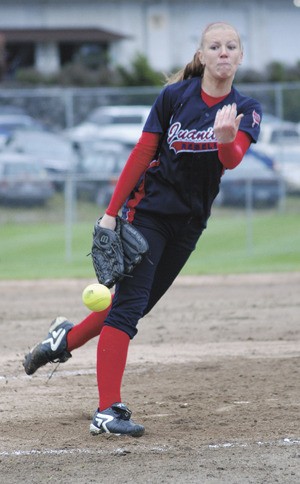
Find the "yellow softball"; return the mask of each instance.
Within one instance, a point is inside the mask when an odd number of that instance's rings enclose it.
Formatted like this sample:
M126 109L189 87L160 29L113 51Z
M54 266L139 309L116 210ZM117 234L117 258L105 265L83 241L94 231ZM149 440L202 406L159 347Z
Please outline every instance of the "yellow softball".
M95 283L87 286L83 291L82 296L82 300L86 307L92 311L97 312L103 311L110 305L111 301L111 294L109 289L105 286L101 284Z

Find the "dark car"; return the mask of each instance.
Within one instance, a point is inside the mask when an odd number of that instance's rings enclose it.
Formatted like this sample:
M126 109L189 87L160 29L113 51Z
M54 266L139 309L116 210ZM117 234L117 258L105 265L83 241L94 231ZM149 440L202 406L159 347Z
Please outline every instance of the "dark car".
M31 157L22 154L12 153L0 153L0 203L8 205L43 205L54 195L54 189L46 171Z
M262 160L260 155L254 152L250 149L245 155L243 160L234 170L226 170L221 180L220 191L216 199L215 203L219 205L238 206L244 206L248 203L256 207L272 207L278 204L283 194L282 185L282 180L279 174L272 169L273 164L271 159L266 163L266 157Z
M78 198L94 202L101 206L106 205L109 201L114 189L115 184L130 153L131 149L127 146L121 143L113 142L108 142L103 140L81 148L81 158L77 167L77 194Z

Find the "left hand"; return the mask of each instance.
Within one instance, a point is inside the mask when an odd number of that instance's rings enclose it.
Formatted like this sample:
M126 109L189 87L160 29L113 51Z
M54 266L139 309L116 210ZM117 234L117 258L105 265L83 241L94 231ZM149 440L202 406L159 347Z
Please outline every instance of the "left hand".
M237 116L237 107L235 103L231 105L225 105L222 109L218 110L215 120L213 129L218 143L228 143L233 142L236 136L243 115L242 113Z
M114 230L115 230L116 226L116 217L113 217L105 213L101 218L99 224L99 226L107 229Z

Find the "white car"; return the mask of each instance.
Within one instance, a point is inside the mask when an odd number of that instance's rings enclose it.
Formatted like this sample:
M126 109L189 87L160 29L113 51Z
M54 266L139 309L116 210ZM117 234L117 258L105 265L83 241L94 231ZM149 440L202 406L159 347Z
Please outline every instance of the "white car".
M22 113L0 112L0 149L4 148L7 141L14 132L19 129L28 130L44 131L45 129L44 125L39 121L28 115Z
M72 128L65 131L64 134L70 139L75 142L80 142L89 139L94 139L99 137L104 138L116 139L119 133L124 133L125 130L141 133L143 127L150 112L151 106L142 105L140 106L112 106L100 107L91 112L87 119L82 123Z
M281 181L280 175L272 169L272 160L266 156L263 156L257 153L250 148L245 155L243 160L234 170L226 170L221 179L220 190L215 202L216 205L233 206L246 206L251 200L251 205L256 208L272 207L277 206L280 201L282 196Z
M261 129L259 137L258 143L267 144L277 144L289 142L290 143L300 143L300 133L296 123L289 122L285 121L277 121L265 122L263 117L261 125Z
M88 142L81 145L81 157L78 163L76 171L78 178L76 189L77 196L82 199L94 202L103 207L108 204L119 176L127 160L131 150L126 144L101 140L99 140L92 143Z
M253 145L253 151L270 157L273 161L274 170L280 174L284 182L288 193L300 193L300 141L297 143L287 141L286 143L275 144L261 143L257 143L257 145Z
M39 159L42 166L51 174L64 174L71 171L75 167L77 160L76 155L72 143L63 136L62 135L45 131L25 130L16 130L7 142L5 147L5 151L23 153L34 156Z
M33 156L18 153L1 152L0 155L0 204L11 205L15 204L23 206L44 205L54 194L54 187L46 171L37 161Z

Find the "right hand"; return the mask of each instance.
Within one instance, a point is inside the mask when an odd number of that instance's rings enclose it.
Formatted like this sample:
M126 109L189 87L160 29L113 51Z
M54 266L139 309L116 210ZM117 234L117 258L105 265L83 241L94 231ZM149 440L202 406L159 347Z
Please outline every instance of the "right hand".
M116 226L116 218L105 213L102 217L99 223L100 226L107 229L114 230L115 230Z
M235 102L231 105L224 105L222 109L218 110L215 120L214 125L214 132L218 142L223 144L230 143L234 141L239 128L240 123L243 116L242 113L237 116L237 107Z

